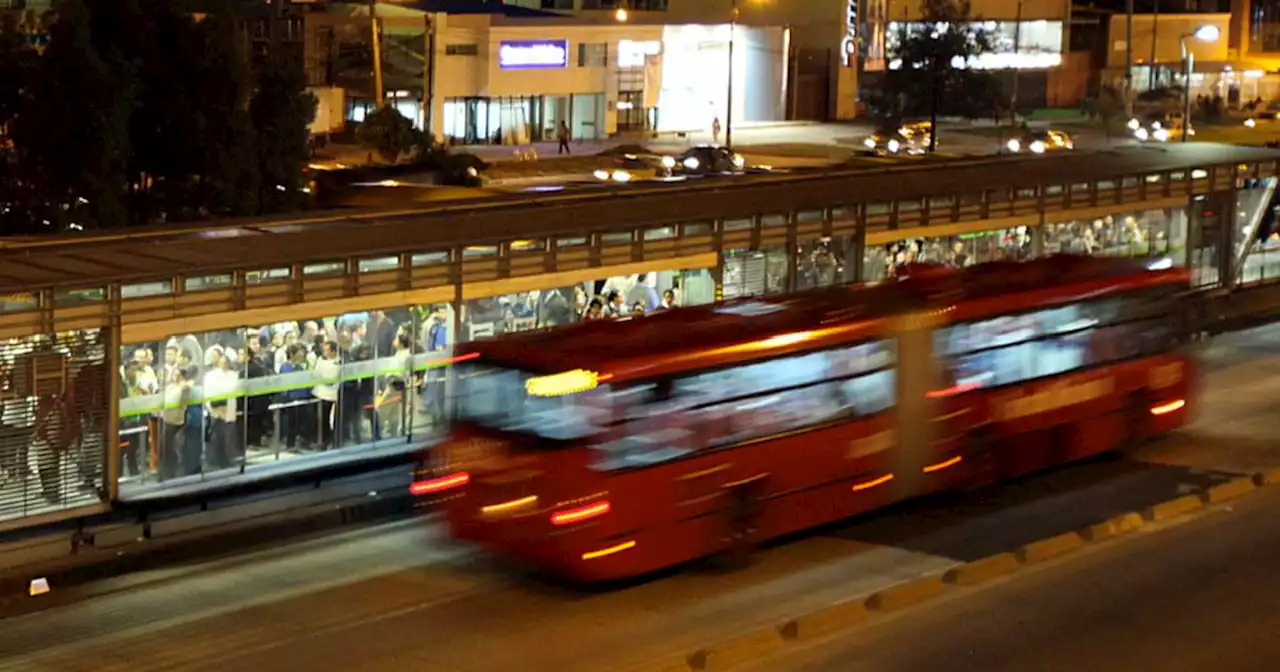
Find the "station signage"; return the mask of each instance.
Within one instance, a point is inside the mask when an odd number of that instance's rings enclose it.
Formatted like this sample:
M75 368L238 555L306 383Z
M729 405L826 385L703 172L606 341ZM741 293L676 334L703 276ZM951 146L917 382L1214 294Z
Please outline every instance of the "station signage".
M501 41L498 52L499 68L506 70L551 69L566 68L569 63L568 40L522 40L520 41Z
M858 48L859 0L846 0L844 21L845 29L845 35L842 41L841 48L843 63L845 67L856 67L856 55Z

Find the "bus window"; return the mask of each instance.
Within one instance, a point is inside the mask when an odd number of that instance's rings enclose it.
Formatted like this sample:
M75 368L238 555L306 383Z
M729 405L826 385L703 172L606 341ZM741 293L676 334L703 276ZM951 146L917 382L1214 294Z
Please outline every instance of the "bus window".
M610 413L607 405L592 403L588 396L608 395L607 385L578 393L559 396L535 396L526 392L526 382L535 376L527 372L478 362L455 363L457 412L459 420L498 430L529 434L555 440L569 440L583 438L599 431L608 422Z
M1154 295L1139 293L1131 296L1079 303L1016 315L1008 315L939 329L935 334L935 345L939 357L949 362L956 385L990 387L1005 385L1068 372L1105 363L1147 355L1171 347L1173 339L1171 318L1167 317L1169 294Z

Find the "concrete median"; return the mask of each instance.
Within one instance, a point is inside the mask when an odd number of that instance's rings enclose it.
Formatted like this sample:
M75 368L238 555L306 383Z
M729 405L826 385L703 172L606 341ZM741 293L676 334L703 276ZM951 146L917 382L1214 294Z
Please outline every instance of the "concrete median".
M1280 468L1277 468L1255 474L1253 478L1256 485L1261 486L1280 484Z
M1204 494L1205 503L1217 503L1230 500L1256 490L1258 486L1252 478L1239 478L1209 488Z
M866 606L873 611L882 612L889 612L904 608L936 597L947 591L949 587L942 579L942 575L930 575L890 587L873 594L866 600Z
M1157 504L1147 508L1143 512L1143 517L1148 521L1155 522L1170 519L1201 508L1204 504L1199 495L1188 495Z
M1122 535L1138 530L1145 524L1143 517L1137 513L1132 512L1115 517L1103 522L1088 526L1081 531L1081 537L1090 542L1096 542Z
M720 643L701 649L688 657L688 667L693 670L704 671L713 671L728 670L741 665L775 655L785 643L778 629L770 627L759 629Z
M865 600L856 600L835 604L813 613L802 616L784 624L778 629L784 640L812 640L846 628L850 628L865 622L870 616Z
M1016 552L1020 561L1026 564L1033 564L1051 559L1074 551L1083 546L1085 542L1083 537L1075 532L1070 532L1027 544Z
M968 585L974 585L1014 573L1020 569L1021 565L1017 556L1012 553L1003 553L976 560L954 568L948 571L943 575L943 579L946 583L963 586Z

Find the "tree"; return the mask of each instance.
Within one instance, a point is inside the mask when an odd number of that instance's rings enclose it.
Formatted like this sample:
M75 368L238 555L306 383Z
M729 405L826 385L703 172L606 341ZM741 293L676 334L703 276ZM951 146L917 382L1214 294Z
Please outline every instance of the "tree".
M90 15L84 0L66 0L59 4L59 18L50 28L49 42L30 85L30 95L13 121L13 138L24 173L40 176L32 207L41 210L34 216L59 228L70 226L90 227L123 225L130 220L124 196L127 184L126 170L130 148L128 122L134 94L132 81L119 75L129 69L115 54L100 54L91 40Z
M309 160L310 123L315 119L317 100L307 89L302 64L279 45L273 45L267 56L266 66L256 82L256 89L249 106L249 112L255 135L255 147L260 177L259 204L261 211L272 212L287 211L301 206L304 201L302 191L303 171Z
M933 129L930 139L930 150L936 149L938 117L942 115L976 118L991 113L999 93L998 83L991 73L971 67L978 57L993 50L993 36L972 19L969 0L923 0L920 8L921 18L915 23L903 25L890 52L890 68L885 75L880 108L887 116L899 119L906 116L929 116Z
M199 200L210 214L217 216L243 216L257 213L260 208L259 199L261 180L254 128L249 109L249 102L253 92L253 83L246 56L239 46L237 26L228 10L211 13L200 25L201 45L204 55L197 79L201 82L202 113L206 121L200 159L201 180Z
M1094 99L1090 101L1089 111L1091 116L1096 118L1102 123L1107 142L1110 143L1112 134L1112 124L1117 117L1121 116L1124 110L1124 101L1122 95L1117 89L1109 85L1103 85Z
M389 105L384 106L369 114L356 130L355 136L358 143L365 148L376 151L385 163L396 163L401 155L420 144L412 122L395 108Z

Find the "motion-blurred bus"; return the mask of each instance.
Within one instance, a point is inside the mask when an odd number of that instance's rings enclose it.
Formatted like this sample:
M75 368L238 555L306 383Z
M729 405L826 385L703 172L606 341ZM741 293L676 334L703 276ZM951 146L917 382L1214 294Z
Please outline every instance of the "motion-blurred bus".
M1121 259L1058 256L1034 261L987 263L961 270L915 268L893 281L668 311L468 344L453 364L456 429L415 477L412 492L441 502L454 534L574 580L591 582L635 576L841 519L922 494L989 483L1110 451L1180 427L1188 420L1194 362L1182 352L1177 307L1190 282L1185 269L1158 269Z

